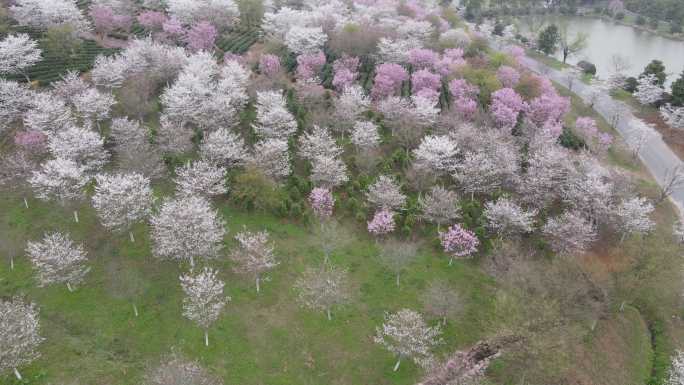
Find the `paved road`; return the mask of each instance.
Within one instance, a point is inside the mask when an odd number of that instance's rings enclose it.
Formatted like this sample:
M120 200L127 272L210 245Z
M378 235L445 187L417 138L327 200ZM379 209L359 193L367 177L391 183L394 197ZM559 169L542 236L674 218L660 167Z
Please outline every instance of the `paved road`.
M554 81L570 89L588 104L593 100L594 109L609 122L616 122L615 128L627 143L639 142L638 138L645 134L646 139L643 143L639 156L642 161L658 183L662 185L668 173L675 167L683 163L663 140L659 133L634 116L629 108L625 103L614 100L605 90L596 94L596 88L583 83L579 78L573 79L566 73L547 66L540 62L528 57L522 57L519 63L535 72L543 74ZM680 213L684 213L684 186L675 189L671 199L679 209ZM494 46L501 48L501 44L495 41Z

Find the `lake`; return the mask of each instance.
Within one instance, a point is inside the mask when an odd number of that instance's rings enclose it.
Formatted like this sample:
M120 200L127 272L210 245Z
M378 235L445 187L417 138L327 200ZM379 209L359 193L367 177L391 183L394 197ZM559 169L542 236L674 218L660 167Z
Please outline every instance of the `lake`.
M637 76L651 60L656 59L663 61L668 75L668 85L677 78L684 69L684 42L666 38L628 26L597 18L573 16L546 16L543 20L548 24L567 25L569 36L574 37L579 31L589 34L587 47L576 56L568 57L568 63L575 64L581 60L586 60L597 65L597 75L605 80L611 73L611 57L615 54L619 54L629 59L631 67L627 72L630 76ZM530 30L524 18L519 20L519 26L522 31ZM557 57L562 60L560 52Z

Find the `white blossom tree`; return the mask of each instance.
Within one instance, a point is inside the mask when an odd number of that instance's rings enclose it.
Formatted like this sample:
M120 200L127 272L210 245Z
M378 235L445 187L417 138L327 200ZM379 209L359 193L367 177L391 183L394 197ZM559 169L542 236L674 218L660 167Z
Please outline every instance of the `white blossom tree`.
M20 367L28 364L41 356L37 349L44 340L39 333L40 329L39 316L36 306L32 303L26 303L18 297L10 300L0 300L0 373L10 370L13 371L17 379L21 381L22 377L18 369Z
M327 128L314 125L310 132L306 132L301 135L299 139L298 155L303 158L311 161L317 157L325 157L334 158L342 154L342 149L337 145L335 140L331 135Z
M665 384L668 385L680 385L684 384L684 351L676 350L671 360L671 366L669 370L668 377Z
M23 75L29 84L30 80L27 70L36 63L40 61L42 51L37 47L37 42L33 40L26 34L11 34L0 41L0 73L7 74L19 74Z
M40 131L45 133L58 132L69 127L74 126L75 120L70 109L63 100L49 93L36 93L31 103L31 108L24 114L23 119L24 126L31 130Z
M78 71L69 70L66 74L62 75L60 80L52 83L53 93L60 98L71 103L71 97L82 94L90 89L90 85L84 81Z
M442 324L446 326L447 319L456 316L463 308L463 302L458 293L451 287L446 280L437 279L430 282L427 288L420 298L423 305L427 313L433 316L438 317L442 320Z
M332 320L332 308L338 306L343 305L350 301L350 286L347 271L336 268L328 264L324 264L323 266L316 268L309 267L303 272L301 277L297 279L294 286L298 293L299 302L304 306L313 310L323 311L327 313L328 320Z
M117 103L113 95L99 92L96 88L89 88L85 91L71 96L71 102L74 106L77 114L84 124L90 124L95 123L99 126L100 122L106 120L110 117L111 107Z
M183 315L190 320L194 322L204 329L205 341L205 346L209 346L208 329L219 317L226 303L231 299L223 294L225 284L217 277L218 271L205 267L202 271L195 274L187 274L180 276L181 286L185 294L183 301Z
M208 200L198 196L185 196L177 198L172 198L162 203L158 213L152 216L150 221L154 255L160 258L181 261L188 261L193 268L196 258L216 258L223 248L222 240L226 232L225 223L220 217L217 210L213 210Z
M165 175L166 167L162 160L162 157L158 147L153 145L150 140L150 134L147 128L142 126L139 121L131 120L127 118L116 118L112 120L110 128L110 138L113 139L115 146L114 151L116 164L118 169L128 172L133 172L141 174L151 179L157 179Z
M334 103L335 109L333 114L335 119L339 124L335 125L343 131L353 124L364 112L368 110L371 104L370 99L365 93L362 87L358 85L351 85L344 89Z
M418 256L417 252L418 246L416 243L407 241L399 241L390 239L383 243L380 250L379 257L381 264L391 271L395 276L396 286L400 287L400 276L402 271L409 265L416 260Z
M198 160L189 162L176 170L176 176L175 181L178 194L185 196L190 195L199 195L207 197L215 196L227 193L226 180L226 170L222 167L204 160Z
M595 226L589 221L582 217L581 214L575 211L566 211L558 217L554 217L550 218L542 229L542 233L555 253L566 255L576 255L585 252L590 245L596 238L597 234Z
M655 223L649 217L654 210L653 206L646 198L638 197L622 200L618 206L614 209L614 221L617 228L622 234L621 241L629 234L637 233L641 234L650 232L655 227Z
M91 269L84 265L88 258L82 245L78 245L73 242L69 236L56 232L45 234L42 242L35 242L29 241L27 245L26 252L36 271L39 284L42 287L55 283L65 283L69 291L73 291L73 287L82 282L85 276Z
M246 149L244 140L237 134L232 132L227 129L222 127L207 134L203 139L200 148L200 153L203 159L218 165L230 168L242 165L247 161L249 155Z
M663 98L664 90L658 83L655 74L648 74L640 77L638 80L637 90L633 94L636 99L643 105L649 105L653 104L657 102Z
M95 192L92 198L92 203L103 225L107 228L119 231L129 230L129 235L131 242L136 241L130 229L132 225L148 217L151 213L154 197L149 178L137 173L129 174L102 174L96 176Z
M89 179L85 176L83 168L70 159L56 158L45 162L42 166L40 170L34 171L28 182L39 199L46 201L54 200L66 207L68 201L81 199L84 195L84 188ZM74 218L78 223L78 214L74 210Z
M288 149L288 145L285 140L275 139L266 139L256 143L250 161L253 165L264 172L264 174L277 180L287 177L291 173L290 159Z
M10 8L10 14L21 26L28 26L40 29L46 29L50 27L68 24L81 33L90 29L90 25L86 19L74 0L53 0L49 1L39 0L15 0Z
M311 181L317 186L322 186L328 188L332 188L340 185L348 181L347 168L345 164L341 159L325 155L319 155L312 159Z
M163 359L161 363L148 371L145 376L143 385L223 385L223 382L217 377L210 373L197 362L188 360L175 351Z
M284 42L288 49L298 55L305 54L312 54L317 52L323 48L323 46L327 40L327 36L323 31L321 27L310 27L294 25L288 31L285 35Z
M240 12L235 1L231 0L166 0L169 13L183 23L188 25L203 21L208 21L220 28L229 28L239 20Z
M488 228L500 236L505 237L517 234L528 233L533 230L534 218L536 214L536 210L526 211L521 207L510 199L503 197L494 202L486 202L483 214L487 221Z
M274 253L274 245L270 242L268 232L264 231L258 232L250 232L245 230L237 234L234 239L238 242L237 248L230 254L232 260L238 265L234 269L240 273L253 275L255 280L257 293L260 292L260 281L263 273L273 268L279 264Z
M400 188L393 178L386 175L381 175L373 184L369 186L366 195L368 202L373 206L382 209L394 210L402 208L406 202L406 196L402 193Z
M421 170L438 175L452 171L459 151L457 143L448 136L444 135L426 135L422 140L419 146L413 150L413 155L415 159L415 165Z
M83 172L95 172L102 168L108 161L109 155L104 148L104 139L97 133L81 127L73 126L57 132L49 136L48 147L51 153L57 158L61 158L71 160L83 168Z
M364 121L359 121L354 124L351 136L351 141L359 150L369 150L377 147L380 143L380 136L378 130L378 126L372 122Z
M297 123L293 116L287 109L285 99L281 92L272 91L257 92L257 105L256 103L257 114L256 121L253 127L257 135L264 138L285 139L297 132Z
M684 129L684 107L675 107L668 103L660 108L660 113L665 121L671 128L676 130L680 130Z
M458 206L458 195L454 192L446 189L440 186L435 186L424 196L420 195L418 202L421 209L421 217L425 220L437 224L438 228L445 224L450 223L460 217L460 210Z
M34 96L32 91L24 84L3 79L0 79L0 134L4 133L5 130L21 119L24 113L28 111L33 103Z
M420 366L432 357L431 349L443 342L439 336L441 333L439 326L431 327L426 324L422 317L418 312L408 309L402 309L395 313L385 315L385 321L382 326L376 329L375 342L381 345L397 356L397 361L394 367L394 371L397 371L402 359L411 359Z

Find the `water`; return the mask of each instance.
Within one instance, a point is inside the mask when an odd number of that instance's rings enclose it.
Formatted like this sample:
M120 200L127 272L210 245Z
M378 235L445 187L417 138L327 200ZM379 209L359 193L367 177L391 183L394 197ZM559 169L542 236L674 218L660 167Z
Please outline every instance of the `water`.
M544 19L547 24L567 25L569 36L573 37L579 32L588 33L587 47L577 55L568 58L568 63L575 64L581 60L587 60L597 66L597 75L605 80L612 72L611 58L616 53L628 59L631 66L625 73L631 76L637 76L651 60L656 59L663 61L668 74L667 85L678 78L684 68L684 42L666 38L628 26L621 25L614 22L595 18L571 16L549 16ZM528 30L529 27L525 19L520 19L519 26L521 30ZM558 53L557 58L562 61L562 54Z

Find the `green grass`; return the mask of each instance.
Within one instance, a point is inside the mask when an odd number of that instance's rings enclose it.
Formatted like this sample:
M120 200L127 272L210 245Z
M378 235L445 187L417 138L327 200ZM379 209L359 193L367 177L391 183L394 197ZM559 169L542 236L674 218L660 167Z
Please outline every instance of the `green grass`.
M276 242L281 265L271 272L257 296L252 280L232 273L230 262L224 257L212 262L226 282L226 294L232 297L222 317L209 331L210 347L203 347L202 330L181 316L182 295L177 277L187 268L171 262L162 262L151 256L146 225L135 226L136 243L130 243L126 235L112 234L101 228L93 210L85 206L79 207L80 223L74 223L69 210L31 199L29 209L24 208L19 196L3 193L0 199L0 254L4 258L15 254L15 270L11 272L5 258L0 266L0 297L23 295L39 304L44 342L40 349L42 357L22 370L30 384L67 383L76 380L84 384L138 384L145 368L174 347L203 364L230 384L391 384L413 384L421 371L407 361L397 373L392 372L393 356L372 342L371 337L386 312L405 307L421 310L417 297L432 278L447 278L463 296L466 306L461 318L450 321L444 332L444 352L475 342L486 332L482 326L493 306L493 282L470 262L459 262L449 267L445 257L428 245L422 248L420 257L403 276L402 286L397 290L393 275L378 265L376 243L360 233L348 247L333 255L332 262L349 270L356 293L352 304L334 312L333 321L327 321L325 315L298 307L291 286L304 267L321 263L322 255L311 236L310 228L270 216L237 211L224 202L216 202L231 231L226 241L228 250L232 244L230 237L243 227L269 230ZM44 231L70 232L75 240L86 245L92 269L83 285L71 294L63 285L37 288L29 263L22 253L26 241L39 239ZM132 302L139 307L140 317L133 317ZM11 377L0 377L0 383L11 383Z

